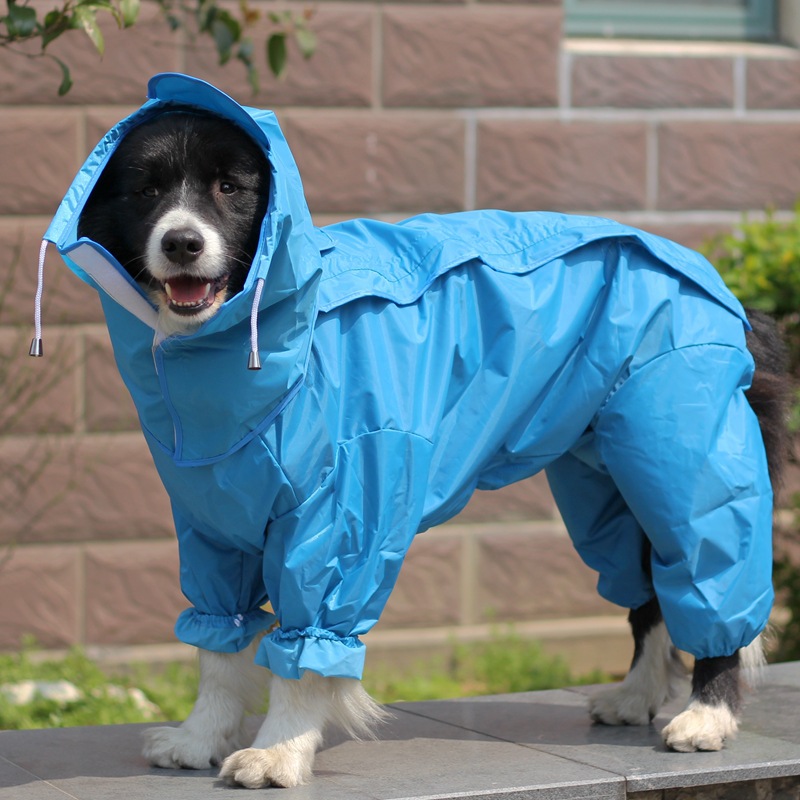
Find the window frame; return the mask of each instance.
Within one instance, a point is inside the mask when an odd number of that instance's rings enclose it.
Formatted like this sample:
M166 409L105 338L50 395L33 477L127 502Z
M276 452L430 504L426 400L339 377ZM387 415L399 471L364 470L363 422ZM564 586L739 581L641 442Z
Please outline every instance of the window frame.
M763 41L775 41L777 37L777 0L744 0L744 7L727 8L700 0L688 0L678 3L667 0L640 5L633 0L564 0L565 32L567 36L581 36L660 39L664 38Z

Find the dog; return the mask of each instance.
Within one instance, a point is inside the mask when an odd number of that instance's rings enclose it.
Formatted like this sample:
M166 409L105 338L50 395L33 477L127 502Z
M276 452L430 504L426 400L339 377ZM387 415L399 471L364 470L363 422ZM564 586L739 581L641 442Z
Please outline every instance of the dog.
M107 249L149 296L158 311L159 326L166 337L190 335L216 315L223 304L242 290L258 248L259 232L269 203L270 171L262 149L249 135L229 121L193 110L171 110L133 128L114 151L81 213L78 233ZM324 677L309 669L298 679L271 677L269 712L251 747L242 749L243 714L259 702L269 673L253 661L259 638L239 653L201 650L199 699L188 719L178 728L155 728L146 734L145 756L155 766L199 768L221 765L221 776L230 784L253 788L266 786L293 787L308 781L325 726L334 722L356 736L368 736L385 715L353 677ZM630 671L621 684L600 693L590 700L590 719L608 725L647 725L685 677L685 669L670 638L658 600L653 598L629 612L635 650ZM665 727L663 734L667 747L677 751L717 750L736 733L746 675L764 661L759 638L728 656L695 659L689 706ZM747 396L761 426L773 485L778 485L786 450L785 422L787 385L784 347L774 324L765 316L753 312L746 342L756 362L755 375ZM648 544L642 560L647 571L652 560Z

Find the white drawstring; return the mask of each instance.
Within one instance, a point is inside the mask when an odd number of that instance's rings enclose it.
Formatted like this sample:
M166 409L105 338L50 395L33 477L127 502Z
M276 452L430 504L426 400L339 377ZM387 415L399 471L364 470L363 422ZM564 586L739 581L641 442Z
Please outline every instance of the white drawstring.
M43 357L42 330L42 315L41 311L43 291L44 265L48 240L43 240L40 249L38 266L37 287L35 298L34 319L35 334L30 346L29 355L36 357ZM248 362L248 370L261 370L261 363L258 348L258 308L263 291L265 279L260 277L256 283L250 319L251 337L251 350Z
M248 362L248 369L253 370L261 370L261 363L258 348L258 308L263 290L265 279L260 277L256 283L250 317L251 339L251 350Z
M37 285L35 299L34 318L35 334L30 346L29 355L36 357L43 357L41 308L42 303L44 272L44 265L48 241L44 238L40 247L38 266Z

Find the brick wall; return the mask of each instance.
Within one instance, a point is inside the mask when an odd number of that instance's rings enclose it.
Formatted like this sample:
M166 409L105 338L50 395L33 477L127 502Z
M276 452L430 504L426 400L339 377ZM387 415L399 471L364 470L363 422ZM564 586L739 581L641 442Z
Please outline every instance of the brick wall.
M56 100L57 67L0 51L0 276L12 285L0 307L0 384L6 397L0 410L0 648L16 647L23 633L33 633L43 645L144 645L171 642L174 616L182 607L168 504L136 426L136 416L115 371L98 301L49 253L47 264L45 360L26 358L38 241L80 162L108 127L141 103L147 78L159 70L182 70L213 81L245 103L276 108L304 176L310 206L320 224L358 214L394 219L426 209L445 212L485 206L580 211L613 215L692 245L736 221L743 210L793 206L800 183L800 61L793 50L774 46L630 45L563 41L559 0L523 2L337 3L317 2L318 53L306 63L294 53L286 80L264 79L261 94L252 97L237 64L219 68L207 42L188 43L169 31L147 4L142 22L126 34L107 31L107 55L101 63L77 34L52 48L73 66L76 86L64 100ZM542 478L496 493L481 494L458 520L418 539L374 639L407 650L410 642L441 641L454 626L478 636L491 621L511 620L528 630L575 643L575 632L620 631L623 615L595 597L593 576L573 554ZM568 615L583 619L582 627L563 621Z

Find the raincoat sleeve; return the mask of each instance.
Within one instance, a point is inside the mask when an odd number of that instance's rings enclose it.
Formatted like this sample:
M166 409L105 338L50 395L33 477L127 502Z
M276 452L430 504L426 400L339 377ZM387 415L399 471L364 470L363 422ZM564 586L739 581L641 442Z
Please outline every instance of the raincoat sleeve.
M707 344L674 349L641 366L621 384L598 415L595 427L597 456L652 544L652 579L673 644L699 658L725 656L750 643L766 625L773 600L771 565L772 494L758 422L743 393L752 375L752 360L747 352L734 346Z
M247 647L256 635L275 623L274 615L260 608L268 601L261 574L261 559L243 551L218 543L193 527L184 514L175 508L173 512L179 541L181 589L193 607L182 612L176 623L175 630L177 637L187 644L218 652L237 652Z
M320 487L293 511L269 524L263 576L281 626L263 639L255 660L281 677L298 679L308 669L325 676L361 678L365 649L358 637L375 625L393 587L404 558L422 518L431 454L431 442L417 435L388 429L361 435L338 446L335 464Z

